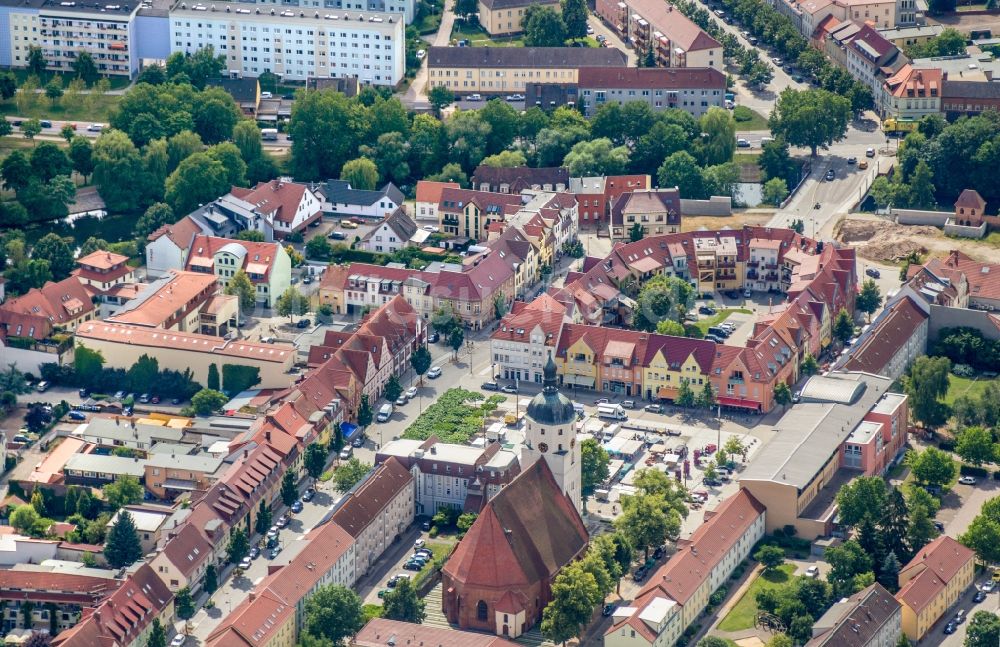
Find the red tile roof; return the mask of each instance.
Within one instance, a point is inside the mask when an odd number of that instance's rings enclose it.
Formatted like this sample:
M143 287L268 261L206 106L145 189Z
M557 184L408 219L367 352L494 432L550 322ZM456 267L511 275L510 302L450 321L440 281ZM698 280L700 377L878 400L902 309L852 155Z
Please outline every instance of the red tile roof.
M433 203L436 204L440 201L443 190L447 188L452 188L457 189L461 187L458 183L450 182L439 182L424 180L419 180L416 185L416 191L415 202Z
M381 618L374 618L351 640L351 647L385 647L390 639L395 639L395 644L399 647L516 647L517 643L498 636L449 628L442 628Z
M79 279L71 276L61 281L47 283L40 289L36 288L21 296L10 298L0 305L0 326L6 325L6 335L44 339L49 335L52 327L66 325L95 310L91 297Z
M413 475L394 457L391 457L371 472L343 498L331 516L331 520L339 525L353 537L357 538L363 531L381 512L390 502L413 482Z
M637 13L649 23L651 31L660 31L670 40L673 47L679 47L688 52L722 47L720 43L714 39L672 6L659 0L628 0L628 13Z
M986 205L985 201L975 189L965 189L959 196L954 205L957 208L972 208L977 209L981 214Z
M927 314L908 297L904 297L893 304L879 318L875 327L858 346L855 346L843 368L850 371L861 371L881 375L891 359L910 339L916 329L928 318Z
M76 264L97 269L109 270L118 265L124 264L128 260L127 256L103 250L97 250L83 257L77 259Z
M895 598L918 613L940 594L965 565L973 561L975 557L975 552L948 536L942 535L921 549L899 573L901 581L911 574L915 573L897 593Z
M185 268L189 271L194 271L196 267L208 267L214 275L214 256L221 251L228 251L236 256L242 256L239 268L244 270L251 275L252 283L266 282L276 259L282 251L279 243L273 243L236 240L211 236L198 235L193 239ZM258 275L262 278L253 278Z
M542 294L531 302L504 316L492 335L490 339L513 341L525 343L530 342L530 334L536 327L540 327L545 336L544 341L545 345L554 347L558 341L559 335L566 313L566 307L547 294Z
M163 236L167 236L179 249L184 250L188 249L194 237L201 232L201 228L195 220L190 216L186 216L174 224L162 226L150 234L147 239L151 242L156 240Z
M970 298L1000 299L1000 265L975 261L960 251L952 251L945 262L945 266L957 269L964 273L969 285L969 294Z
M275 179L268 182L262 182L251 189L233 186L231 190L232 195L254 205L258 211L264 214L273 214L274 220L289 223L293 222L298 208L303 199L307 189L304 185Z

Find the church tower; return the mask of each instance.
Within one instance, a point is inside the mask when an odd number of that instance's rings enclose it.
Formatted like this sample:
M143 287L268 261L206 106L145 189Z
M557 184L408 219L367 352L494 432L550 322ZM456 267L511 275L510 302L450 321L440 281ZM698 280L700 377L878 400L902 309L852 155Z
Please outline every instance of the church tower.
M533 398L527 408L525 417L526 425L524 442L521 455L522 471L541 459L546 461L556 481L579 512L582 508L581 448L577 442L575 429L576 415L572 402L558 391L555 363L550 353L543 371L543 391Z

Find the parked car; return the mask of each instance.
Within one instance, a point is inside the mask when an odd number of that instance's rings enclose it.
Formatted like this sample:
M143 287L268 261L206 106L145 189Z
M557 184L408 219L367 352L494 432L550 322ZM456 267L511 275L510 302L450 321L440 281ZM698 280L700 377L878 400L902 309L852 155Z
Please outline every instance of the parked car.
M418 395L418 391L416 387L410 387L405 393L405 394L408 399L412 399Z
M805 572L806 576L814 579L819 577L819 570L818 566L814 565L807 568Z
M311 320L307 318L303 318L296 323L296 327L300 329L305 329L311 325Z
M866 156L870 158L874 158L876 154L876 151L874 147L870 147L866 149Z
M268 539L276 539L280 531L279 527L275 525L268 530L266 537Z
M712 315L716 314L717 310L707 305L703 305L698 308L698 313L706 315Z
M402 568L405 570L419 571L423 568L423 564L414 560L410 560L403 564Z
M396 399L395 404L397 406L403 406L407 404L408 403L408 399L405 393L403 394L402 394Z
M974 485L977 483L977 479L971 476L963 476L959 478L959 483L966 485Z
M481 389L489 391L497 391L500 389L500 385L494 381L489 381L481 384Z
M268 558L273 560L280 554L281 550L280 544L270 549L268 554Z
M645 411L659 414L663 414L663 406L660 404L649 404L644 407Z
M87 419L85 412L79 411L74 410L67 413L70 420L79 421L83 421Z
M300 513L303 509L303 504L301 500L297 500L289 507L293 513Z
M139 396L138 401L141 403L149 403L150 397L149 393L144 393Z
M852 156L847 159L847 164L849 165L853 165L857 164L857 158L853 156Z
M248 555L251 560L257 559L260 555L260 551L258 547L254 546L249 549Z
M640 582L644 580L647 574L647 569L644 567L640 567L634 572L633 577L634 582Z
M610 402L608 398L600 398L595 401L595 405L608 404Z
M612 604L607 604L603 607L602 614L603 617L610 617L613 613L616 607Z
M980 603L986 599L987 595L984 591L980 590L975 594L973 599L974 603Z
M92 123L87 127L87 131L92 132L101 132L103 129L103 124L96 123Z
M238 567L243 570L247 570L251 567L252 561L248 555L239 562Z
M957 629L957 625L953 621L949 621L946 625L943 631L946 635L954 634Z
M835 177L835 171L832 169L830 169L826 172L825 176L825 180L828 181L832 181Z
M314 498L315 494L315 490L307 489L305 493L304 493L302 497L302 501L306 502L310 502Z
M364 436L359 436L351 441L351 446L355 448L360 448L364 446Z
M622 402L622 406L627 409L635 409L635 402L632 400L625 400Z
M870 267L865 270L865 274L870 277L875 278L880 278L880 271L874 268Z
M414 548L419 549L424 548L424 547L426 543L424 539L420 538L418 538L414 543Z
M182 647L184 644L187 637L182 634L176 634L173 638L170 643L170 647Z
M750 148L751 146L750 142L747 139L743 138L737 138L737 147L740 148Z
M752 297L752 292L750 288L746 288L743 293L743 298L748 299Z
M339 460L347 460L351 457L352 453L351 447L344 447L341 451L339 455Z
M428 338L428 342L431 343L436 343L440 340L440 336L438 332L433 332Z
M983 592L990 593L994 591L996 587L995 582L991 580L987 580L979 587Z
M150 403L153 404L160 404L160 397L155 395L150 398Z
M437 366L433 366L428 371L426 376L430 379L436 379L442 375L442 369Z
M290 520L287 514L283 514L277 520L276 524L278 528L283 529L288 526Z
M333 232L329 234L329 238L336 240L346 240L347 236L344 232L338 230Z
M653 554L653 558L658 560L662 558L665 554L665 547L661 545L656 547Z
M87 389L85 388L80 388L78 392L79 397L84 398L85 398L89 397L89 393Z
M422 60L426 55L426 50L422 49L421 49L416 52L416 57L420 60Z
M966 613L964 609L959 609L956 614L953 620L956 624L961 624L965 622L966 618Z
M518 394L518 387L514 385L504 385L500 390L504 393L513 394Z

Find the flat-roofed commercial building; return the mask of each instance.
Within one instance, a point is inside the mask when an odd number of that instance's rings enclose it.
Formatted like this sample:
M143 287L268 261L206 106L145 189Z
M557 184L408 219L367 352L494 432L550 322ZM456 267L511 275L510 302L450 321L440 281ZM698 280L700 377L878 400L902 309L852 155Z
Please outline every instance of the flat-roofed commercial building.
M337 9L272 7L242 3L207 3L181 2L170 11L170 42L172 52L192 53L209 45L226 58L227 70L254 77L266 72L272 72L286 79L304 80L309 77L356 76L361 84L393 86L402 79L405 65L404 38L405 23L400 14Z
M624 53L612 48L538 47L534 48L498 47L431 47L428 51L428 69L430 87L445 86L454 92L495 93L524 92L528 83L577 83L579 70L586 67L626 67L627 61Z

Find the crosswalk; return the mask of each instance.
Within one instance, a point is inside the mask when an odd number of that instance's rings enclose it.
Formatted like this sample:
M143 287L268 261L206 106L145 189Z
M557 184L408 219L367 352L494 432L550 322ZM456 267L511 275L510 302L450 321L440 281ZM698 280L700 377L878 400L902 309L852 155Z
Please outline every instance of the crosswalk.
M442 610L442 585L440 581L424 598L425 606L425 617L422 624L429 626L446 629L453 628L448 622ZM554 647L553 642L545 640L536 626L514 641L526 647Z

